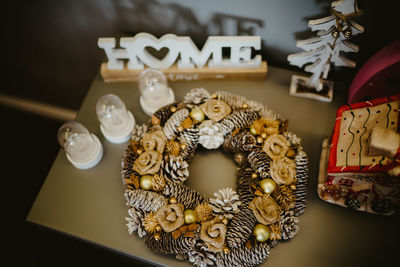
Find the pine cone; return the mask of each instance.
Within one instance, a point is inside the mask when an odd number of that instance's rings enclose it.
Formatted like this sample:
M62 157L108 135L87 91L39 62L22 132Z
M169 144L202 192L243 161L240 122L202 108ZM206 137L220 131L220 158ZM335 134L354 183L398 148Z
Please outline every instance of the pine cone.
M198 222L204 222L212 219L213 217L212 211L213 212L212 206L205 202L197 206L194 211Z
M236 248L232 248L228 254L220 253L217 256L217 263L216 261L218 267L233 266L244 266L248 267L257 265L263 262L269 255L270 250L270 246L265 242L261 243L256 243L255 246L249 249L243 246Z
M277 186L275 190L273 191L272 196L277 203L282 209L283 210L289 210L293 208L294 208L295 204L296 198L293 191L290 187L291 186L284 185L282 186Z
M135 161L138 157L138 156L140 156L133 152L133 150L132 145L129 145L125 151L123 155L121 165L122 169L121 174L124 185L126 185L124 180L128 180L134 172L132 168Z
M297 180L295 184L296 188L296 190L294 191L296 199L294 209L294 215L297 216L301 215L304 211L306 207L306 201L307 187L309 163L307 155L302 149L300 146L298 154L295 156L296 172L296 176Z
M195 245L195 249L189 252L188 253L189 257L189 261L193 263L196 266L202 267L206 267L208 265L214 265L216 258L214 253L210 251L209 250L207 245L199 239Z
M257 120L257 113L252 111L246 110L237 110L239 111L235 111L223 119L220 123L222 130L223 135L225 136L230 133L234 130L236 129L240 129L249 126L256 118Z
M148 130L148 126L145 124L140 125L136 124L134 128L133 127L132 135L131 139L135 142L140 142L140 141L143 136L143 134L147 132Z
M165 122L170 118L173 113L170 108L177 105L176 101L175 103L170 104L159 109L153 114L153 121L155 117L156 118L161 126L164 126Z
M297 217L293 216L293 211L285 211L281 216L281 221L280 219L279 224L281 229L282 239L286 240L292 238L296 235L299 230L299 228L297 224L299 221Z
M186 209L195 209L195 207L202 203L206 201L206 197L203 195L184 185L167 181L163 191L163 195L167 197L175 197L177 200L177 202L183 204Z
M252 211L248 206L248 203L244 203L239 207L239 211L231 220L230 225L227 232L226 239L227 243L230 248L237 248L243 245L248 240L252 233L257 220Z
M291 146L291 148L293 148L298 147L301 143L302 139L298 137L298 136L291 132L287 131L283 133L284 137L288 140Z
M154 192L142 190L141 189L137 189L135 190L126 190L125 193L125 197L129 205L132 207L146 211L156 211L161 207L167 204L167 199L161 195Z
M177 135L178 131L177 127L181 125L184 120L189 116L189 112L188 109L184 108L183 109L177 110L166 122L163 128L164 133L166 136L168 140L174 140Z
M202 88L193 88L195 89L191 89L184 97L183 102L187 104L196 104L196 105L201 103L208 99L211 99L211 95L210 94L206 89Z
M251 186L253 185L257 185L259 180L252 178L253 169L250 166L248 162L244 162L246 163L240 165L239 170L237 176L237 192L239 196L241 201L248 204L253 200L254 196L253 191L252 193Z
M249 131L245 130L242 130L235 134L228 134L225 139L223 146L223 148L227 151L236 153L239 152L244 152L253 150L256 145L256 140L254 136Z
M190 161L193 157L199 143L199 129L192 126L191 128L187 129L184 130L181 134L178 139L179 139L180 143L185 144L186 148L185 149L181 149L180 154L180 155L185 161L190 162Z
M238 208L241 204L241 202L239 198L239 196L235 191L230 188L226 188L224 189L220 189L218 192L214 193L215 198L210 198L210 204L212 207L215 215L221 219L226 218L231 219L234 215L234 214L238 212Z
M217 97L217 99L223 101L229 105L234 109L242 109L243 107L243 105L247 105L248 101L249 102L245 97L238 95L233 94L223 91L219 91L215 92L215 94Z
M168 158L167 156L163 162L163 168L166 174L168 174L171 179L176 182L181 183L182 183L188 178L189 174L188 167L188 163L182 159L183 158L179 156L177 157L173 156L169 156Z
M146 212L143 211L139 209L134 208L134 207L130 209L129 208L128 213L130 217L125 218L128 223L125 225L127 225L129 234L132 235L133 232L137 232L139 237L142 238L146 235L146 231L143 225L143 222L146 215Z
M281 231L279 223L276 223L269 225L271 233L270 231L270 239L273 241L280 240L282 237Z
M259 174L261 178L266 178L270 177L270 164L271 160L265 152L259 149L254 149L256 150L251 151L248 156L248 161L253 169L254 170Z
M166 183L164 178L162 172L159 174L155 174L153 177L152 181L153 185L152 189L157 192L161 192L165 186Z
M193 250L197 239L190 237L185 237L182 235L176 239L172 235L171 233L167 233L163 231L160 234L160 240L155 240L154 235L149 234L145 236L145 243L152 251L165 254L183 254Z

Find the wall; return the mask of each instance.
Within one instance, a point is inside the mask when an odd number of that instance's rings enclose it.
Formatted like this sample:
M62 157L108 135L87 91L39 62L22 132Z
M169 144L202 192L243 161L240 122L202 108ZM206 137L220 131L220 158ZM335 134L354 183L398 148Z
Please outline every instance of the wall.
M178 35L190 35L200 48L209 35L260 35L263 40L262 56L270 65L291 68L286 61L287 54L302 51L295 46L296 40L307 38L313 35L307 25L307 20L322 17L327 14L330 1L318 0L206 0L199 1L189 0L72 0L66 1L36 0L32 1L8 1L3 9L2 24L4 28L3 37L4 52L2 65L4 76L0 92L74 109L78 108L90 85L105 55L96 45L98 37L111 37L129 36L144 31L159 37L166 33L174 33ZM366 14L356 20L367 29L365 33L353 38L352 41L360 46L360 53L348 56L356 61L360 66L374 53L384 46L399 37L398 27L397 10L391 6L395 1L376 1L360 0L360 5ZM357 70L337 69L330 74L331 79L351 80Z

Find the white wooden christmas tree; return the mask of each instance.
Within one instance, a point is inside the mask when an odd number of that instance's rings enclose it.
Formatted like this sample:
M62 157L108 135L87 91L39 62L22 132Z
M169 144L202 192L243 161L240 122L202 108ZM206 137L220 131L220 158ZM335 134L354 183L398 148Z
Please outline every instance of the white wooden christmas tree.
M305 66L303 70L312 73L311 78L296 75L292 76L291 94L327 101L331 101L333 96L332 89L332 83L320 79L326 79L330 70L332 63L336 66L355 67L356 63L345 56L343 53L348 52L358 52L358 46L348 41L351 37L364 31L363 27L355 22L353 18L361 14L357 4L357 0L342 0L332 2L330 11L331 15L326 17L309 21L308 24L312 31L316 31L317 36L309 39L298 41L296 46L306 51L289 55L287 59L291 65L301 67ZM300 93L298 89L299 84L308 89L308 91ZM322 91L326 86L331 87L326 90L322 95Z

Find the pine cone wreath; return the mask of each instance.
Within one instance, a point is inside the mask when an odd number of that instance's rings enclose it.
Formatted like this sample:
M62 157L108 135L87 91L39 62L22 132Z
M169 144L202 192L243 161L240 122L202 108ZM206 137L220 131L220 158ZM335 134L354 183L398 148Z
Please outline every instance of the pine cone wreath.
M281 215L281 219L279 222L282 238L283 239L285 240L293 238L296 235L299 230L298 223L299 221L297 217L293 216L294 215L293 211L286 211Z
M177 182L182 183L188 178L189 174L188 167L188 163L181 158L183 157L177 156L178 157L173 156L169 156L164 159L163 164L163 169L166 175L168 175L173 181Z
M127 222L128 232L132 236L133 232L137 232L138 236L142 238L146 235L146 231L144 226L143 224L146 214L147 213L139 209L133 208L128 209L128 213L130 217L125 218Z
M128 204L132 207L146 211L156 211L161 207L167 204L167 199L163 196L154 192L142 190L141 189L138 189L134 190L126 190L125 193L125 197L126 199Z
M226 188L224 189L220 189L218 192L214 193L215 198L210 198L210 204L212 207L214 214L221 219L226 218L231 219L234 215L234 214L238 212L238 208L241 204L241 202L237 193L230 188Z
M270 251L270 246L266 242L262 243L257 243L253 248L249 249L244 246L236 248L232 248L228 254L220 253L217 256L217 261L216 263L218 267L233 266L244 266L248 267L257 265L261 263L266 260L269 255Z

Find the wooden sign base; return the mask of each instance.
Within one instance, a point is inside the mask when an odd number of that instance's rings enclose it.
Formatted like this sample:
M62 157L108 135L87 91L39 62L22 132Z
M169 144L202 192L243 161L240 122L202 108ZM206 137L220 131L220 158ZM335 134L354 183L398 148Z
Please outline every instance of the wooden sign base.
M177 68L176 63L168 69L161 69L164 73L169 81L180 81L203 80L221 80L230 79L228 80L237 79L256 79L261 80L266 78L268 66L266 61L262 61L260 66L257 68L209 68L206 66L202 68L182 69ZM123 82L138 81L139 74L144 70L129 70L126 66L121 70L109 70L105 61L101 66L101 75L105 82Z

